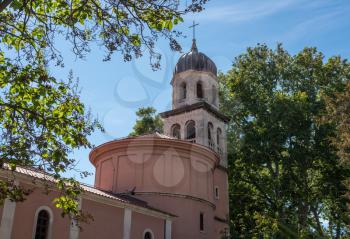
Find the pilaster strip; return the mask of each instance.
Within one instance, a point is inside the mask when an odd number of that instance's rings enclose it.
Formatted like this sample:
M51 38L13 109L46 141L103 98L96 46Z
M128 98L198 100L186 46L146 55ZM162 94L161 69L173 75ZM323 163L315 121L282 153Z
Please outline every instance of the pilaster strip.
M78 226L77 227L77 223L76 220L72 219L70 225L70 234L69 238L72 239L79 239L79 234L80 230ZM79 200L78 205L78 209L81 210L82 204L82 197L80 197Z
M13 226L14 217L16 206L16 202L14 202L7 198L4 202L0 228L0 238L3 239L11 239L12 230ZM17 185L19 184L18 181L15 181L14 184Z
M165 235L165 239L171 239L172 237L172 221L168 220L166 220L166 224L165 229L166 230Z
M124 211L124 217L123 234L123 239L130 239L131 227L132 211L131 209L125 208Z

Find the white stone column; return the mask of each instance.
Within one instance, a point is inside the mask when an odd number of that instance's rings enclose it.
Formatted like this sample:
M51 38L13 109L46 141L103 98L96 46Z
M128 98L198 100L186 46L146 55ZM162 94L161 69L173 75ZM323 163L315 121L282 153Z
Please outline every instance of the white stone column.
M132 220L131 222L132 216L132 210L127 208L125 208L124 211L124 217L123 234L123 239L130 239L131 226Z
M172 221L168 220L166 220L165 231L166 229L165 234L165 239L171 239L172 237Z
M14 217L16 205L16 202L12 202L11 200L7 199L6 199L3 206L3 210L1 222L0 231L0 238L3 239L11 239L11 235L12 231Z
M70 224L70 231L69 238L72 239L79 239L79 234L80 230L75 220L72 220ZM80 196L78 204L78 209L80 210L82 206L82 200L83 200Z

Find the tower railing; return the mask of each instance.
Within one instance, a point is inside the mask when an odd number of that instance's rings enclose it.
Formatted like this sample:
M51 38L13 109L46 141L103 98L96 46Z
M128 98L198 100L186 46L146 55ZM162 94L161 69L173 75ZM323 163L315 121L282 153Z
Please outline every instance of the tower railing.
M218 146L217 149L217 151L216 152L221 156L219 157L223 157L223 152L222 148Z
M218 154L219 154L220 157L223 157L224 155L223 149L218 145L216 145L214 141L210 139L208 139L208 147L212 150ZM189 139L184 139L185 141L193 143L196 143L196 138L193 138Z
M214 151L216 151L215 144L213 140L209 139L208 140L208 144L209 148L210 148Z
M215 142L211 139L208 139L208 145L211 150L212 148L212 150L220 155L220 157L223 157L223 152L222 148L218 145L216 146Z
M196 139L194 138L190 138L192 139L184 139L187 141L192 143L196 143Z

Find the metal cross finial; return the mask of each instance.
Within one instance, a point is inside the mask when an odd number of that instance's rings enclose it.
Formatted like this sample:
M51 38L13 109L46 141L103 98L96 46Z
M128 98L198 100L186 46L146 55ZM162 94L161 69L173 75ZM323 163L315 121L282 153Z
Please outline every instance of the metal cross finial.
M192 24L189 28L193 28L193 39L195 39L195 27L199 25L197 22L196 24L194 20L193 22L193 26Z

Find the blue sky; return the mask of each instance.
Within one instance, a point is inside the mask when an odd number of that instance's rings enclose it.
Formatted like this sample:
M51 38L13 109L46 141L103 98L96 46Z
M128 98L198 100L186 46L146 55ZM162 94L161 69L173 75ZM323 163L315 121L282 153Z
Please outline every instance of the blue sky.
M177 27L188 37L179 39L185 53L190 48L192 35L192 31L188 28L194 20L200 24L196 31L197 45L200 51L212 58L220 71L225 72L229 69L235 57L244 52L247 47L254 46L258 43L265 43L274 48L277 43L283 43L284 47L292 54L296 53L307 46L315 46L327 56L340 55L345 58L350 58L350 15L350 1L346 0L211 0L206 6L206 10L202 13L185 17L185 22ZM69 70L73 70L74 75L79 78L79 82L81 89L81 99L91 110L94 116L98 118L106 130L106 133L96 132L90 138L91 142L96 145L127 135L131 130L136 118L135 112L139 107L148 106L153 106L160 112L170 109L171 105L171 90L170 83L172 72L180 53L170 52L166 41L160 40L157 45L157 50L163 54L161 70L153 72L150 67L147 56L131 62L125 63L120 55L115 54L109 62L102 62L104 54L103 49L96 45L91 46L92 50L84 60L78 59L71 53L71 46L65 41L57 42L57 47L62 51L65 62L65 68L50 67L50 71L58 78L66 80ZM94 169L88 159L89 150L80 149L73 153L78 162L77 167L82 170L86 170L93 173ZM94 176L79 180L93 185ZM69 175L78 176L76 172L70 172Z

